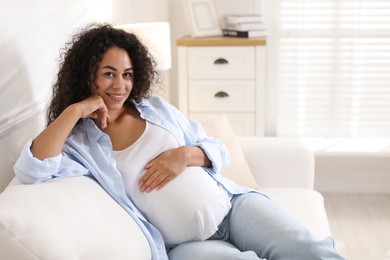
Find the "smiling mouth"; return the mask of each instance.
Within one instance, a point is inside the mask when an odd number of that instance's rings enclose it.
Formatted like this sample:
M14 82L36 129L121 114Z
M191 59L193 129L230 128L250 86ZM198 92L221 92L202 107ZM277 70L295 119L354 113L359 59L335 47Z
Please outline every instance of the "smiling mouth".
M120 95L116 94L108 94L110 93L106 94L113 99L119 101L123 99L125 95L123 94Z

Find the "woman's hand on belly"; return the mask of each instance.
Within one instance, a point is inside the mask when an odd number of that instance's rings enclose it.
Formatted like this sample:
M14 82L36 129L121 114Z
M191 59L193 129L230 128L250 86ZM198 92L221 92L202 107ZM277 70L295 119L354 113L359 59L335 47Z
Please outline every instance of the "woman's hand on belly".
M139 184L141 192L149 192L155 189L160 189L167 183L173 179L177 176L188 166L207 166L211 165L211 163L201 148L192 146L183 146L167 151L162 153L148 163L145 167L146 171L144 175L140 178Z
M141 192L149 192L155 189L161 189L164 185L170 181L178 175L185 169L187 165L186 156L181 147L175 149L169 150L162 153L148 163L145 167L146 171L144 175L140 178L139 184Z

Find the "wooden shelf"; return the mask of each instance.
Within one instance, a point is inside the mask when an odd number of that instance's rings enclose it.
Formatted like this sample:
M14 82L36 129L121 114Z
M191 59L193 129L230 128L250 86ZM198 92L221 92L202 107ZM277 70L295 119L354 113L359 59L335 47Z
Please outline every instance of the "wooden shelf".
M266 45L266 38L249 38L227 37L222 37L224 36L216 37L211 37L193 38L189 36L184 36L186 37L181 38L176 41L176 45L179 46L262 46Z

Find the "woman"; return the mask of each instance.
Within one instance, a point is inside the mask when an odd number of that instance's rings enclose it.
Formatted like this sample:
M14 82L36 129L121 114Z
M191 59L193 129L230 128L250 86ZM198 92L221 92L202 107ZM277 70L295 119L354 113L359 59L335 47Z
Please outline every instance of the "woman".
M134 219L143 231L151 246L153 259L224 259L344 259L335 252L332 238L319 241L285 214L266 197L239 186L218 174L228 165L229 156L224 146L219 140L207 136L201 126L158 97L151 95L150 85L158 79L153 60L146 49L135 36L108 25L91 25L75 35L71 43L67 44L56 82L53 89L53 96L48 112L48 125L35 139L27 143L14 168L17 176L23 183L37 183L50 181L57 178L85 175L95 178L100 184Z

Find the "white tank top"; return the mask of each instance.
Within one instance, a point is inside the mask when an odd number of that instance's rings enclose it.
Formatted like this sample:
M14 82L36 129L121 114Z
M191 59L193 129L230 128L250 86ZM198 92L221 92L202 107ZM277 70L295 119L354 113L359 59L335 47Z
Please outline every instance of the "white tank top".
M225 190L201 167L188 167L179 175L159 190L155 190L148 193L139 191L138 181L144 173L146 164L163 152L180 146L177 140L169 131L146 121L146 127L144 132L138 140L127 148L121 151L113 151L117 162L117 168L122 175L126 193L137 207L154 226L159 229L163 236L166 244L170 246L186 242L200 240L205 240L215 233L223 219L227 214L231 207L229 197Z

